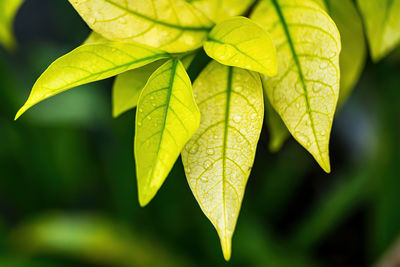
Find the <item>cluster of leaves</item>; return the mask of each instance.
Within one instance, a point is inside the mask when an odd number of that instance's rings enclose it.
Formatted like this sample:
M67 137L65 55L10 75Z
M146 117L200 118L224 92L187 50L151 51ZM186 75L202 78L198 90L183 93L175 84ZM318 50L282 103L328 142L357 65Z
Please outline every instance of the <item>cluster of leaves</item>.
M117 76L113 88L113 113L115 117L137 106L135 142L134 146L140 203L143 207L155 196L177 159L181 154L188 182L202 210L218 231L225 258L229 260L231 253L231 241L264 120L264 106L271 137L270 149L277 152L290 134L309 151L324 170L330 173L329 140L332 123L337 104L343 103L360 76L366 57L363 24L355 4L350 0L339 1L329 0L186 0L148 0L144 1L126 0L69 0L72 5L93 31L83 45L55 61L37 80L26 103L18 112L16 118L38 102L79 85ZM395 18L400 12L400 1L359 0L358 5L363 17L373 61L378 61L391 51L400 41L400 20ZM13 15L22 1L8 0L0 3L0 39L7 47L12 47L11 23ZM192 84L186 70L202 47L212 60ZM239 16L248 13L250 18Z

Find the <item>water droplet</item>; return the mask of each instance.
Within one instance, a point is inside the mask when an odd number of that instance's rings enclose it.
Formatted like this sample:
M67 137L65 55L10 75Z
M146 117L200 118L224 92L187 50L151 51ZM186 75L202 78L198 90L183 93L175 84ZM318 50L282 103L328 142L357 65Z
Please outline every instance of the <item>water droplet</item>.
M139 127L143 125L141 124L143 123L139 122L137 124Z
M239 123L241 120L241 116L238 115L233 117L233 121L236 123Z
M150 99L153 100L154 100L154 96L150 96Z
M214 153L214 149L207 149L207 154L209 155L213 155Z
M151 116L148 116L147 119L150 120L152 119Z
M320 133L321 136L325 136L326 134L327 133L323 130L321 130Z
M187 168L186 171L187 173L191 173L191 169L189 168Z
M218 139L220 137L218 135L214 135L214 139Z
M202 182L208 182L208 178L203 176L201 176L200 179Z
M142 107L141 109L140 107L139 112L142 113L143 111Z
M245 139L241 136L238 136L237 138L237 142L242 143L244 140Z
M190 148L189 153L193 154L197 153L198 149L199 149L199 145L197 144L195 144Z
M204 162L204 166L205 168L209 168L211 165L211 161L207 160L205 161Z
M157 105L154 103L152 103L152 106L155 107Z

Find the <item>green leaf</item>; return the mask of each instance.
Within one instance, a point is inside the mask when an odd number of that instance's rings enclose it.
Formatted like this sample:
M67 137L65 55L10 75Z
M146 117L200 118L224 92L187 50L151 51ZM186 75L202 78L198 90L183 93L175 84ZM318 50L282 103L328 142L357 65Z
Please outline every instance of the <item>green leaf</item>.
M366 51L366 46L363 28L362 20L354 4L351 0L344 0L340 1L334 0L313 0L320 3L324 7L334 20L340 32L342 41L342 50L340 56L340 61L341 79L340 83L339 106L344 103L350 94L356 83L359 79L364 66L367 54Z
M234 16L243 15L251 6L256 0L186 0L194 6L205 14L212 20L218 23L226 19Z
M0 3L0 43L4 45L6 48L11 50L15 45L15 41L13 35L13 21L16 14L19 8L25 0L1 0Z
M163 51L140 44L130 43L118 43L109 42L105 43L99 43L82 45L66 55L58 59L50 65L46 71L42 74L36 82L26 103L17 113L16 119L22 115L25 111L34 105L43 100L74 87L84 84L108 78L129 70L143 66L160 59L169 57L169 54Z
M266 96L264 101L265 105L265 109L266 119L265 121L268 126L269 131L270 135L269 150L273 153L278 152L282 147L284 143L289 137L290 135L288 130L282 120L273 108L269 101L267 97Z
M272 41L268 33L255 23L244 17L236 17L224 21L216 25L210 33L207 41L204 45L204 49L209 56L224 65L239 67L262 73L269 76L275 76L277 73L277 65L276 50Z
M258 74L242 69L225 66L213 61L204 69L195 82L193 88L197 103L200 109L202 120L199 129L186 146L182 153L182 158L189 185L202 210L215 227L219 235L225 259L229 260L231 253L231 241L239 213L246 185L254 160L257 145L262 127L264 110L262 85Z
M84 42L83 44L91 44L98 43L111 42L111 41L105 38L101 35L95 32L91 32L87 38Z
M273 78L265 76L263 78L267 95L273 107L278 113L295 139L309 151L324 170L330 173L329 146L330 132L338 98L340 77L339 66L339 56L341 48L341 44L339 32L331 18L314 2L307 0L270 0L260 2L251 18L261 25L269 32L277 47L278 63L278 76Z
M162 49L169 52L174 53L183 52L199 48L205 39L213 24L204 14L183 0L149 0L145 1L127 0L69 0L74 7L91 28L109 40L117 41L138 42Z
M138 106L138 110L136 114L135 155L139 194L139 201L142 207L148 204L155 195L168 175L186 142L191 138L198 128L200 123L200 113L194 100L191 82L182 63L177 59L171 59L154 72L149 79L139 98Z
M161 66L165 61L161 60L140 68L128 71L117 76L114 83L112 91L112 95L113 117L115 118L119 116L125 112L131 109L136 107L140 94L142 90L145 86L149 78L155 70ZM181 61L185 68L187 69L193 60L196 53L193 53L182 57Z
M400 43L400 21L399 17L400 11L400 0L357 0L361 12L363 17L369 43L372 59L376 62L383 58L395 48Z

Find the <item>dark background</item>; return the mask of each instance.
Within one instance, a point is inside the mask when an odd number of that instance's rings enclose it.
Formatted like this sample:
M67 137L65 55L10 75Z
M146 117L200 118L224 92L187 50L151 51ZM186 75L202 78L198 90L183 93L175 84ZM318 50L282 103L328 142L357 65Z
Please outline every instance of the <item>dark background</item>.
M30 110L17 122L12 121L16 112L26 99L35 80L52 61L81 44L90 31L67 1L41 0L27 0L16 17L15 30L20 47L12 54L0 47L0 266L217 266L221 265L242 266L366 266L376 263L391 250L400 236L400 52L394 53L378 64L368 62L362 77L350 98L338 112L334 122L331 144L332 174L325 174L309 154L291 138L279 153L271 154L268 150L268 129L264 129L259 145L255 164L247 188L233 243L233 258L228 264L224 262L216 232L202 213L188 187L180 159L155 199L145 208L139 208L133 154L134 110L112 120L110 96L111 79L76 88L41 103ZM207 60L203 55L189 73L193 79Z

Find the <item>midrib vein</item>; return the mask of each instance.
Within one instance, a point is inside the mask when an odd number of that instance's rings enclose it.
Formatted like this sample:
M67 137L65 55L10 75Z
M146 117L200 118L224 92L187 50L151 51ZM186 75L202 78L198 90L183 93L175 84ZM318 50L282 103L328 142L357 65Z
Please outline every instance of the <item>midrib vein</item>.
M325 162L320 147L317 137L314 123L311 112L311 106L309 100L307 89L304 76L300 62L292 39L289 30L286 20L278 2L278 0L271 0L275 8L279 18L282 24L287 40L289 44L292 55L295 62L295 64L298 70L299 76L302 86L304 92L304 96L306 101L306 106L307 112L309 116L312 130L316 145L322 161Z
M223 174L222 176L224 180L223 181L222 186L223 202L223 206L224 226L225 224L224 231L224 238L226 239L227 224L226 209L226 198L225 200L226 194L225 182L226 176L226 154L228 139L229 124L230 116L230 108L232 89L233 67L228 67L227 88L226 92L227 92L226 102L225 115L224 140L223 138L223 142L222 160L223 170Z
M156 24L162 25L168 27L184 31L194 31L205 32L210 31L212 27L203 27L183 26L161 21L150 17L123 6L110 0L103 0L106 2L133 15L152 22Z

